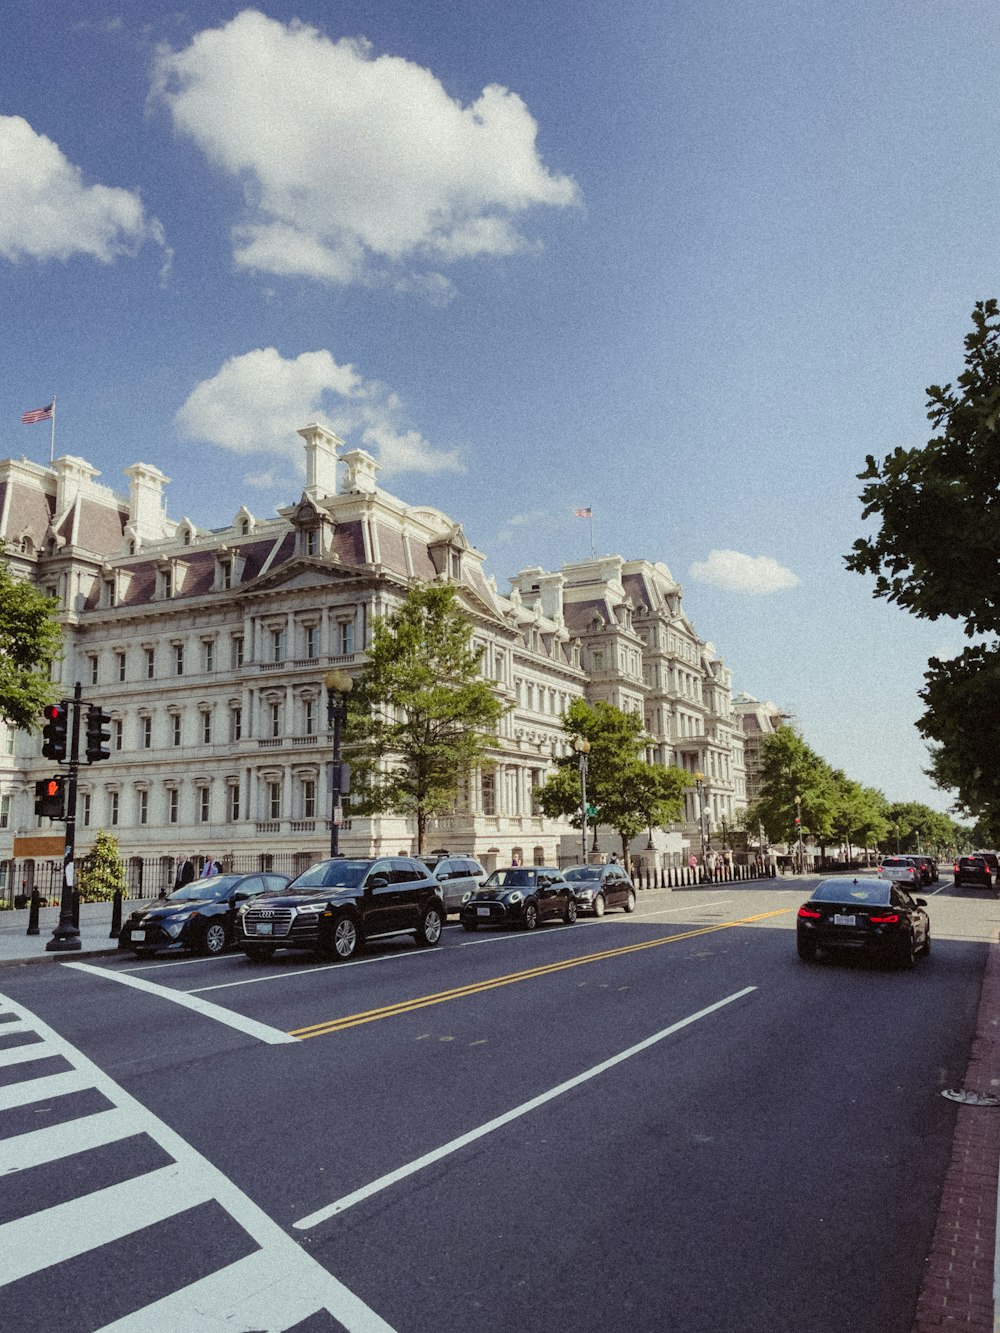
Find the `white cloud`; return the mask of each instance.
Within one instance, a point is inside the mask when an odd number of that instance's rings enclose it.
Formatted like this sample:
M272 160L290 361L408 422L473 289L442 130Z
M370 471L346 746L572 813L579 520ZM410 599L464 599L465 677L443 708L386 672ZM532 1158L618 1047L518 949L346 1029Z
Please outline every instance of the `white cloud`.
M294 359L284 359L275 348L263 348L228 359L213 377L198 384L177 414L176 423L183 437L212 443L242 455L285 456L299 471L304 465L303 446L295 428L317 419L346 440L355 435L357 443L373 452L387 474L409 471L428 473L463 470L457 450L436 448L406 422L404 406L396 395L378 381L364 379L351 365L338 365L328 350L303 353Z
M108 264L121 255L134 255L145 240L164 245L161 224L146 217L139 195L131 191L102 185L85 185L80 169L68 161L56 143L36 131L20 116L0 116L0 257L16 261L22 258L66 260L75 254L86 254Z
M704 562L694 562L690 568L690 575L695 581L708 583L725 590L755 594L765 594L797 586L800 582L799 577L772 558L764 556L752 556L729 549L712 549Z
M361 280L380 265L448 263L459 259L507 255L529 244L514 225L517 215L532 207L573 205L580 196L571 177L550 174L536 152L536 122L517 93L490 84L470 106L454 101L431 71L398 56L373 56L368 42L345 38L335 41L303 22L282 23L248 9L221 27L202 31L181 52L161 47L155 66L153 96L167 104L177 130L193 139L212 163L244 183L248 216L232 231L236 262L249 269L340 283Z

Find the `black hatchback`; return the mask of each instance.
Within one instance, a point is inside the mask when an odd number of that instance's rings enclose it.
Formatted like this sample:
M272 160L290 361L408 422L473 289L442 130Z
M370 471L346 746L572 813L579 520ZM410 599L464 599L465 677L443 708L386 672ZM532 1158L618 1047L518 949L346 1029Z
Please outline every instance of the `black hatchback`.
M797 947L799 959L813 961L818 950L862 952L882 961L911 968L920 954L929 954L931 945L930 925L924 898L912 898L902 885L885 879L850 879L845 877L824 880L817 885L809 900L800 907L797 920Z
M218 875L192 881L151 906L133 912L124 923L119 934L118 947L142 955L163 951L179 952L188 950L209 955L219 954L235 942L236 913L243 903L258 895L283 889L289 882L289 876L269 872L238 875L234 874Z
M632 882L619 863L610 863L605 865L578 865L567 868L563 873L564 877L573 887L577 898L579 910L592 913L598 917L603 916L607 908L622 907L628 914L636 910L636 892Z
M556 918L570 925L577 920L577 901L574 889L563 877L558 867L511 867L491 872L480 889L465 894L461 908L461 923L465 930L474 931L481 926L517 926L532 931L544 920Z

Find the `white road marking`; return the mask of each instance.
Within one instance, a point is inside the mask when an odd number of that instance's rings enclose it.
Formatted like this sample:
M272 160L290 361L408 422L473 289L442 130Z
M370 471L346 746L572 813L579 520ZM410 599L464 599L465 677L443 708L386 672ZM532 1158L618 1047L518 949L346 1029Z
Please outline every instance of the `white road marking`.
M215 1200L259 1247L255 1253L106 1326L97 1333L186 1333L218 1326L231 1332L287 1329L325 1309L349 1333L393 1333L393 1328L335 1278L202 1155L41 1020L6 997L0 995L0 1006L41 1037L45 1047L74 1066L70 1072L0 1089L0 1109L45 1099L68 1091L97 1090L113 1109L0 1142L0 1161L8 1171L64 1157L101 1142L114 1142L127 1134L145 1134L173 1159L168 1165L0 1226L0 1285L26 1277L209 1200Z
M189 993L172 989L137 977L80 962L69 962L62 965L85 972L110 981L136 989L180 1005L268 1044L289 1044L298 1040L287 1033L203 1000Z
M755 991L757 987L749 986L673 1024L639 1043L455 1139L295 1222L294 1227L300 1230L310 1229L450 1155L644 1051L673 1034Z
M49 1057L53 1054L45 1048L44 1042L36 1042L20 1046L0 1049L0 1067L11 1067L15 1065Z

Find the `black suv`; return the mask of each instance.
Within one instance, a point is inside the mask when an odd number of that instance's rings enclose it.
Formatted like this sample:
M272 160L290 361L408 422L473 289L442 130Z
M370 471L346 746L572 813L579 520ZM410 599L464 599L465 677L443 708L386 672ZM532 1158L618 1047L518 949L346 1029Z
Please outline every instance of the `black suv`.
M411 931L419 944L438 944L446 917L438 885L421 861L401 856L356 860L337 858L318 862L292 881L283 892L260 897L247 904L238 914L237 943L252 961L267 962L277 948L308 949L339 961L352 958L366 940Z

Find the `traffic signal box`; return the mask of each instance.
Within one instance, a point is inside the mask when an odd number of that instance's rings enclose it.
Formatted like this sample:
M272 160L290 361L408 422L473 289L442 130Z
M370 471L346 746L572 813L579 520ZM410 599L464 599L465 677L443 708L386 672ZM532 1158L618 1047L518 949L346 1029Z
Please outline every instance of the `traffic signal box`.
M61 776L56 776L51 778L35 781L35 814L53 819L62 820L65 816L65 778Z
M43 757L59 762L65 761L67 749L67 731L69 712L69 704L65 700L58 703L47 705L42 713L46 720L42 732L43 739L42 750Z
M86 732L86 756L89 763L99 762L110 757L110 714L98 705L92 704L88 706Z

